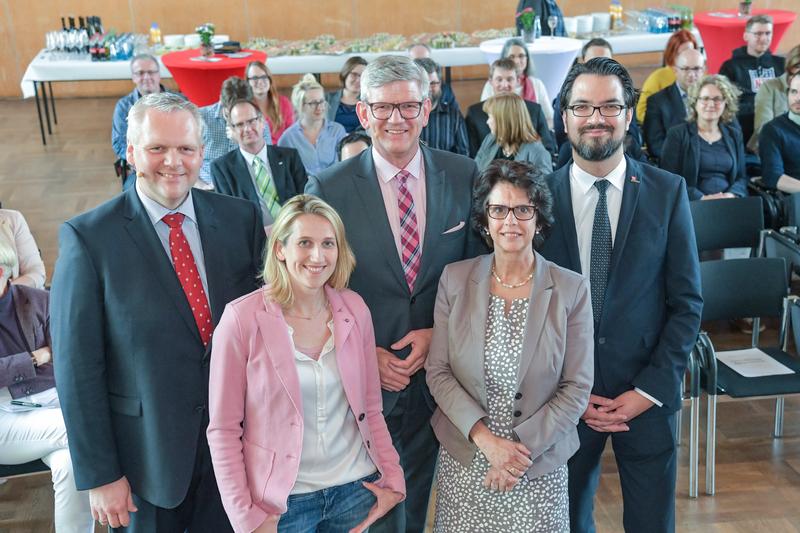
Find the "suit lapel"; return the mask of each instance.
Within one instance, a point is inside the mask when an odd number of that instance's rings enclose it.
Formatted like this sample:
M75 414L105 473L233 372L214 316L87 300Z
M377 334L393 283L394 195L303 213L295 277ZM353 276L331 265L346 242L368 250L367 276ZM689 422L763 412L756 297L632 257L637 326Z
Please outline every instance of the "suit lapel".
M260 205L260 198L256 190L246 160L237 147L235 157L232 161L229 167L230 171L242 194L249 200L256 203L256 205Z
M672 101L672 106L676 112L680 113L677 118L685 118L686 112L686 107L681 96L680 91L676 81L670 88L669 95ZM678 121L682 123L682 120Z
M325 290L331 309L334 323L333 328L336 362L341 377L342 385L351 407L355 409L362 407L362 400L355 394L362 389L361 380L361 373L363 364L359 361L361 350L355 349L345 349L355 321L354 317L345 306L342 298L337 291L325 284Z
M289 396L292 403L298 413L302 418L302 399L296 365L294 359L294 345L281 309L276 303L267 303L265 309L259 309L254 316L268 357L278 377Z
M218 217L212 204L208 201L208 197L193 188L192 191L199 232L202 245L208 290L208 296L214 327L218 323L227 302L224 290L225 285L224 281L228 276L225 269L224 254L215 252L224 249L224 237Z
M434 251L440 236L445 230L445 218L448 211L444 208L446 204L446 191L445 172L438 167L433 160L429 149L421 147L424 162L426 186L426 223L420 267L415 288L424 287L424 277L431 263L434 259Z
M271 145L267 145L267 153L271 174L280 202L283 203L294 195L294 192L289 190L287 170L283 155Z
M570 182L570 178L569 174L571 165L567 165L553 175L554 208L555 212L555 220L559 221L557 225L560 229L567 253L569 264L563 266L576 272L581 273L581 266L572 203Z
M549 266L544 258L537 253L535 259L535 269L528 307L524 337L517 378L517 389L518 389L527 371L528 367L537 353L536 348L539 344L547 317L552 293L553 282L550 273Z
M174 268L168 257L145 209L138 197L135 187L131 187L126 194L123 216L129 221L125 224L125 229L139 250L147 266L139 275L155 277L161 285L168 300L172 302L180 316L197 340L202 343L200 335L185 294L175 273Z
M466 359L474 365L471 374L476 378L479 385L479 390L481 405L487 405L484 365L485 365L485 338L488 316L490 293L490 272L494 254L484 255L475 265L471 273L467 288L468 301L464 309L469 310L470 330L470 356Z
M643 184L645 177L640 166L630 159L626 157L627 161L622 200L612 253L610 268L608 288L610 287L611 281L618 268L625 246L627 238L637 206L640 188L647 185ZM605 295L614 293L607 288Z
M13 285L9 284L7 289L12 291L15 312L22 332L25 337L26 345L30 351L37 349L34 336L34 326L33 322L34 314L31 308L32 305L29 299L19 290L15 289Z

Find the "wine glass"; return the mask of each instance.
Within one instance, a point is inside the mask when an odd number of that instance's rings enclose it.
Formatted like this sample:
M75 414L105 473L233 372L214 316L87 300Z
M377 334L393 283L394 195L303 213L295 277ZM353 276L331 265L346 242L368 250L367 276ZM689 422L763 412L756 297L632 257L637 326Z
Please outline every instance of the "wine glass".
M558 23L558 18L557 16L551 15L552 16L548 16L547 21L548 26L550 29L550 35L551 39L553 39L555 35L554 36L555 29Z

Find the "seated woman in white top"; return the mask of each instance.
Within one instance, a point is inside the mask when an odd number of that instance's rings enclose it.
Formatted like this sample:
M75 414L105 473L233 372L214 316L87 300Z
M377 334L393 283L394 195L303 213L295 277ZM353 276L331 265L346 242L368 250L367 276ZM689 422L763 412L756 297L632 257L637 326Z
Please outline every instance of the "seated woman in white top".
M0 209L0 230L5 234L17 257L18 261L10 276L12 284L19 284L41 289L45 286L45 267L38 247L32 235L24 217L19 211L4 209Z

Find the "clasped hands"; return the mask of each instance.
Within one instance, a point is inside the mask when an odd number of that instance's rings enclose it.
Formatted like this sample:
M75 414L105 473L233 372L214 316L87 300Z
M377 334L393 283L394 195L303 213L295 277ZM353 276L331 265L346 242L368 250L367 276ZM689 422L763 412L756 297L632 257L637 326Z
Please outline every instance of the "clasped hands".
M492 491L508 492L512 490L531 465L531 452L522 443L499 437L493 434L483 422L479 420L470 432L470 438L486 457L489 462L490 466L483 483L486 488Z
M600 432L621 432L629 430L628 422L636 417L654 405L654 403L635 390L629 390L613 399L603 397L594 394L590 395L589 404L581 417L590 429Z
M411 351L405 359L401 359L382 347L377 347L378 368L380 376L382 388L393 392L399 392L409 385L411 377L424 366L428 354L432 336L432 328L409 331L405 336L390 346L391 350L399 350L411 345Z

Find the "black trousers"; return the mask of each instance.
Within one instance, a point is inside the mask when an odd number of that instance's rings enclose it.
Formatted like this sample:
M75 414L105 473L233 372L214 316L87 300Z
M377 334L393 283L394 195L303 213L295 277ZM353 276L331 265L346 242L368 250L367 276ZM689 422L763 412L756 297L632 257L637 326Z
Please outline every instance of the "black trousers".
M675 437L676 414L639 418L628 422L629 432L602 433L592 430L581 420L578 426L581 447L568 462L569 474L570 521L572 533L595 533L595 527L593 518L594 498L600 478L600 459L607 440L610 436L619 472L623 498L623 526L627 533L673 533L675 528L675 499L677 456Z

